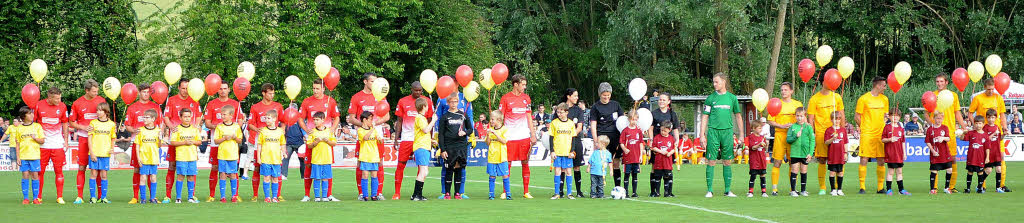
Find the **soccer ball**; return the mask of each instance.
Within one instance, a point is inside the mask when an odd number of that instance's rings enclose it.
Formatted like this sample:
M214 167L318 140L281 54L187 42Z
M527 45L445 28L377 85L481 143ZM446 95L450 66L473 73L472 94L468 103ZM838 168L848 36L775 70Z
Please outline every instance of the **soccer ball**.
M611 192L611 197L616 200L625 198L626 196L626 191L623 187L619 186L617 186L613 188Z

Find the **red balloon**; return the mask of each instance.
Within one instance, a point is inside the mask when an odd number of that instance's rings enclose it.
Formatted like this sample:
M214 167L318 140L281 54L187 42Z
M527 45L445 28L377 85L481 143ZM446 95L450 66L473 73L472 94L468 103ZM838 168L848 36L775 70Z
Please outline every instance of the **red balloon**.
M138 90L136 86L132 83L127 83L121 88L121 92L120 95L122 99L125 103L127 105L134 103L136 99L138 92Z
M168 96L169 93L167 85L160 81L156 81L151 84L151 99L158 104L163 104L166 100Z
M381 117L386 116L390 110L390 106L387 100L381 100L377 102L375 106L374 115Z
M205 89L207 94L211 96L216 95L222 83L222 79L221 78L218 74L212 73L205 78Z
M805 59L801 60L798 66L798 71L802 81L806 84L814 75L815 70L815 66L814 62L810 59Z
M922 100L923 107L930 113L933 113L937 107L937 97L934 92L930 91L926 91L922 96L921 100Z
M333 91L339 83L340 79L340 73L336 68L332 67L331 67L329 72L328 73L324 78L325 87L329 90Z
M457 86L456 85L453 79L449 76L444 76L438 79L436 87L435 87L439 97L440 98L442 99L448 97L448 95L456 91Z
M951 78L953 83L957 89L961 92L965 90L969 82L969 76L967 70L963 68L956 68L952 73Z
M21 97L24 103L28 106L34 108L36 104L40 98L40 92L38 87L33 83L28 83L22 88L21 93Z
M284 110L283 115L281 115L281 121L285 123L288 127L294 124L299 120L300 114L298 110L294 108L289 108Z
M457 68L457 70L455 74L456 79L460 86L465 87L473 80L473 72L471 68L466 65L462 65Z
M766 109L767 110L769 115L774 116L778 115L781 111L782 101L778 98L771 98L768 103Z
M891 71L887 78L887 83L888 85L894 93L898 93L898 92L901 88L902 87L896 79L895 77L895 73Z
M828 88L834 91L839 88L842 83L842 77L839 73L837 69L834 68L832 69L827 70L824 76L824 85Z
M492 68L491 73L492 79L495 84L495 85L499 85L504 82L507 78L509 74L509 71L506 65L502 63L496 63Z
M995 87L999 94L1001 95L1005 93L1008 89L1010 85L1011 82L1011 78L1004 72L1000 72L994 77L994 81Z
M250 92L251 88L251 86L250 82L246 79L242 77L239 77L234 80L233 85L233 91L236 98L237 99L241 101L245 99Z

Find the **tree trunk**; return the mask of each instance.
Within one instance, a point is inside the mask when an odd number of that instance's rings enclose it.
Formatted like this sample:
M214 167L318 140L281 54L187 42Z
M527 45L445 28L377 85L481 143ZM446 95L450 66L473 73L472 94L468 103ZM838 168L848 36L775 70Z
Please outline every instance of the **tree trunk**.
M785 20L788 0L782 0L779 4L779 9L777 19L777 25L775 31L774 41L773 46L771 53L771 57L770 62L768 69L767 80L764 88L770 96L773 91L778 66L779 56L780 53L783 33L785 26Z
M728 44L726 43L726 39L724 35L725 24L726 25L725 21L721 21L715 28L714 39L715 49L716 51L714 65L714 73L720 73L718 72L727 73L728 71Z

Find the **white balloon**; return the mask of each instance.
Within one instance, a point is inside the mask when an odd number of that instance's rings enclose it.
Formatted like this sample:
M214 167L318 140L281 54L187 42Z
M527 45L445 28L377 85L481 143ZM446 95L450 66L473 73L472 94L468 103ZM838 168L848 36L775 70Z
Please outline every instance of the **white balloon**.
M634 101L638 101L642 99L642 97L646 94L647 90L647 84L643 79L639 78L635 78L629 83L629 87L628 91L631 97Z
M329 71L332 65L331 59L327 56L323 54L320 54L315 58L314 63L314 70L315 72L321 79L325 77Z
M637 110L638 118L638 124L641 129L641 130L646 131L652 126L653 122L653 118L652 114L650 110L646 108L641 108Z
M629 119L624 116L619 116L619 117L616 121L616 128L617 128L619 132L622 132L625 128L629 126Z
M242 77L246 79L247 80L253 80L255 72L254 67L254 66L251 62L247 61L242 61L238 66L236 72L238 77Z

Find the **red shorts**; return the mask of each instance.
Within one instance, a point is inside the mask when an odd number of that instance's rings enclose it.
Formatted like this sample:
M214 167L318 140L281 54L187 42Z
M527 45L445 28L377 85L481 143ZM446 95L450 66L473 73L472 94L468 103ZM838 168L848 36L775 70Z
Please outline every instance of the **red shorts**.
M167 156L166 160L170 163L172 164L176 162L176 146L172 146L168 145L167 148L168 148L167 152Z
M79 136L78 138L78 142L77 159L78 163L77 163L80 167L85 166L87 166L89 162L89 154L90 150L88 140L88 138Z
M130 151L130 155L131 159L130 160L130 166L134 167L132 168L136 168L140 167L137 157L136 149L137 150L136 144L132 144Z
M511 140L507 141L507 145L508 159L510 161L528 161L530 158L530 154L532 146L528 137L527 139Z
M40 149L40 167L42 171L45 171L47 164L53 162L53 169L59 169L63 167L66 162L66 157L64 149Z
M412 157L414 153L413 146L414 143L411 141L402 141L399 145L397 161L399 162L397 163L404 163L413 158L414 157Z
M311 150L312 148L307 145L305 148L305 150L303 153L304 155L299 157L304 158L304 161L302 161L306 164L307 168L310 166L311 162ZM358 148L358 143L357 146ZM307 174L308 176L308 173Z
M218 152L218 147L214 146L212 146L207 150L211 152L209 152L209 163L212 165L218 165L218 158L217 160Z

